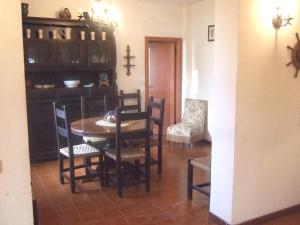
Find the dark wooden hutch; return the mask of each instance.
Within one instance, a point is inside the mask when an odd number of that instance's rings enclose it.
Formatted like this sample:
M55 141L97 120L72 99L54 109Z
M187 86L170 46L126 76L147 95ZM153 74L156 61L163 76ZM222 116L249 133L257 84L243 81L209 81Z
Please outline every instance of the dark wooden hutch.
M108 28L104 28L95 30L86 26L85 21L29 17L23 19L25 74L26 84L30 156L31 161L35 162L54 159L57 157L56 140L53 118L52 102L57 101L67 103L71 110L71 121L81 117L80 102L80 96L88 96L91 98L101 97L106 94L111 95L117 95L116 74L115 70L116 64L116 45L113 30ZM80 86L73 88L67 88L64 84L64 80L80 80ZM107 73L110 86L99 86L99 76ZM65 28L71 28L71 39L66 40L58 33ZM102 105L89 108L89 114L94 115L99 109L103 110L103 103ZM43 29L43 38L39 40L38 35L38 29ZM96 32L95 40L91 40L90 31ZM85 30L85 40L81 40L80 32ZM53 29L57 31L56 39L53 39L52 34ZM30 29L31 33L30 39L26 34L26 29ZM85 87L85 85L93 83L95 87ZM105 41L102 38L102 32L106 33Z

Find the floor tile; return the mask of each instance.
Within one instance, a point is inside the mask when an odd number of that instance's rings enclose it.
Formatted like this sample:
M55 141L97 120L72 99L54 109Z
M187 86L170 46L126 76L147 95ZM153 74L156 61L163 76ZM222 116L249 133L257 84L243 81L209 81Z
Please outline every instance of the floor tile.
M116 187L101 187L98 181L82 183L77 181L77 189L78 193L71 194L69 184L60 185L58 177L58 165L57 161L46 162L31 165L32 183L32 188L34 196L37 201L40 225L216 225L210 218L208 214L209 210L209 199L205 196L195 192L192 201L188 200L186 195L187 177L187 160L190 158L209 155L211 147L209 143L203 142L194 146L192 149L184 148L180 145L169 145L165 143L163 147L163 172L161 176L157 176L157 166L151 167L151 189L150 193L145 192L144 185L133 186L124 189L124 198L118 198ZM261 225L296 225L300 224L300 212L291 215L273 220ZM200 171L195 171L195 181L204 181L208 179L207 174ZM151 153L154 157L155 150Z

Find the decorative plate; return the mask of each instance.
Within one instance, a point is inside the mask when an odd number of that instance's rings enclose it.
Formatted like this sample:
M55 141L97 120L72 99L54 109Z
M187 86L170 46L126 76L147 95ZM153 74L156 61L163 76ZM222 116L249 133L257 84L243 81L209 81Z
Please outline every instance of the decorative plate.
M96 125L99 126L114 127L116 127L116 123L110 122L106 120L100 120L96 122ZM121 127L123 127L135 124L137 122L135 121L126 121L128 122L123 122L121 125Z
M103 72L99 73L99 80L108 80L108 74L106 72Z

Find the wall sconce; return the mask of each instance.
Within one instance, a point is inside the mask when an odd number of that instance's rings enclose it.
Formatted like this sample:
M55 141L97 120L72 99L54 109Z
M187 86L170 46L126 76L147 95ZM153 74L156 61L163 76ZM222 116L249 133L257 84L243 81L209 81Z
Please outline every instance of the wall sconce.
M287 18L283 18L280 11L281 11L279 6L278 8L277 6L276 12L277 10L276 16L273 17L273 25L275 29L280 29L280 27L288 25L291 25L291 20L293 20L293 18L291 18L288 14Z

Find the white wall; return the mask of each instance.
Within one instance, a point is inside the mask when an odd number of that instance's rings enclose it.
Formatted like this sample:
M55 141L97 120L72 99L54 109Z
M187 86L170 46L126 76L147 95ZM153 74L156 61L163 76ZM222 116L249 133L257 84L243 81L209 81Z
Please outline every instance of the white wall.
M182 28L183 36L183 47L184 51L183 58L183 70L182 93L182 102L184 102L185 98L191 98L208 100L208 111L210 116L211 94L213 82L214 68L214 42L208 42L208 25L214 25L215 20L214 15L214 0L204 0L195 3L185 4L183 6L183 24ZM205 134L205 140L212 140L209 131ZM208 130L211 129L210 123L208 123ZM181 107L185 107L183 103Z
M1 103L0 120L1 127L0 132L1 139L0 144L0 159L3 163L3 173L0 173L0 225L33 225L32 210L32 205L31 188L30 184L29 157L27 133L27 124L25 94L25 81L24 76L23 53L22 37L21 18L20 1L16 0L9 1L0 1L0 8L3 9L0 16L0 29L3 33L0 37L0 47L1 51L0 60L1 69L0 76L0 99Z
M284 27L276 32L272 25L272 18L275 7L274 2L267 0L240 0L239 21L238 82L237 89L236 146L235 175L233 205L233 222L238 223L295 205L300 204L300 178L299 174L300 168L300 91L300 80L293 77L295 70L292 66L287 68L285 64L290 61L290 52L286 49L287 44L293 46L296 42L295 32L299 32L300 18L300 6L297 0L285 1L285 5L289 2L293 5L292 10L296 10L295 19L292 26Z
M291 67L286 67L285 64L290 61L290 53L286 48L287 44L293 46L296 40L295 35L300 24L300 18L296 17L300 13L299 3L295 0L289 1L293 5L292 9L296 10L295 19L292 26L284 27L276 32L272 26L272 18L275 8L274 1L264 0L233 0L229 1L216 0L215 8L216 28L215 57L215 73L212 110L211 119L213 124L212 135L213 142L212 155L212 192L210 210L215 214L231 224L237 224L283 209L300 204L300 179L299 175L300 167L300 137L299 112L300 106L299 79L293 79L295 69Z
M215 52L214 62L215 61L213 88L211 96L210 107L209 124L211 124L212 148L211 188L210 211L217 216L224 220L228 223L232 223L232 207L234 188L233 190L234 174L235 140L235 126L236 104L236 88L237 70L238 66L237 62L238 42L238 0L215 0L215 23L216 27Z
M120 89L127 91L134 91L138 88L142 90L142 95L144 95L145 78L145 55L144 46L145 36L178 37L182 36L182 4L170 4L162 2L152 2L133 0L113 0L113 5L120 14L120 18L118 22L118 27L115 32L117 48L117 69L118 78L117 82ZM57 11L63 7L67 7L71 10L72 18L76 19L78 13L78 9L81 8L88 11L92 6L92 0L53 0L49 1L33 0L23 0L30 4L29 9L29 16L48 17L55 17ZM133 53L131 54L137 57L131 62L137 66L132 68L132 76L126 76L126 69L122 66L126 61L122 58L126 53L126 46L129 44Z
M184 35L186 42L186 72L185 74L186 84L184 93L186 97L209 100L213 80L214 68L214 42L208 42L208 25L214 25L214 0L205 0L196 3L188 4L186 12L187 16L184 25L185 30Z

